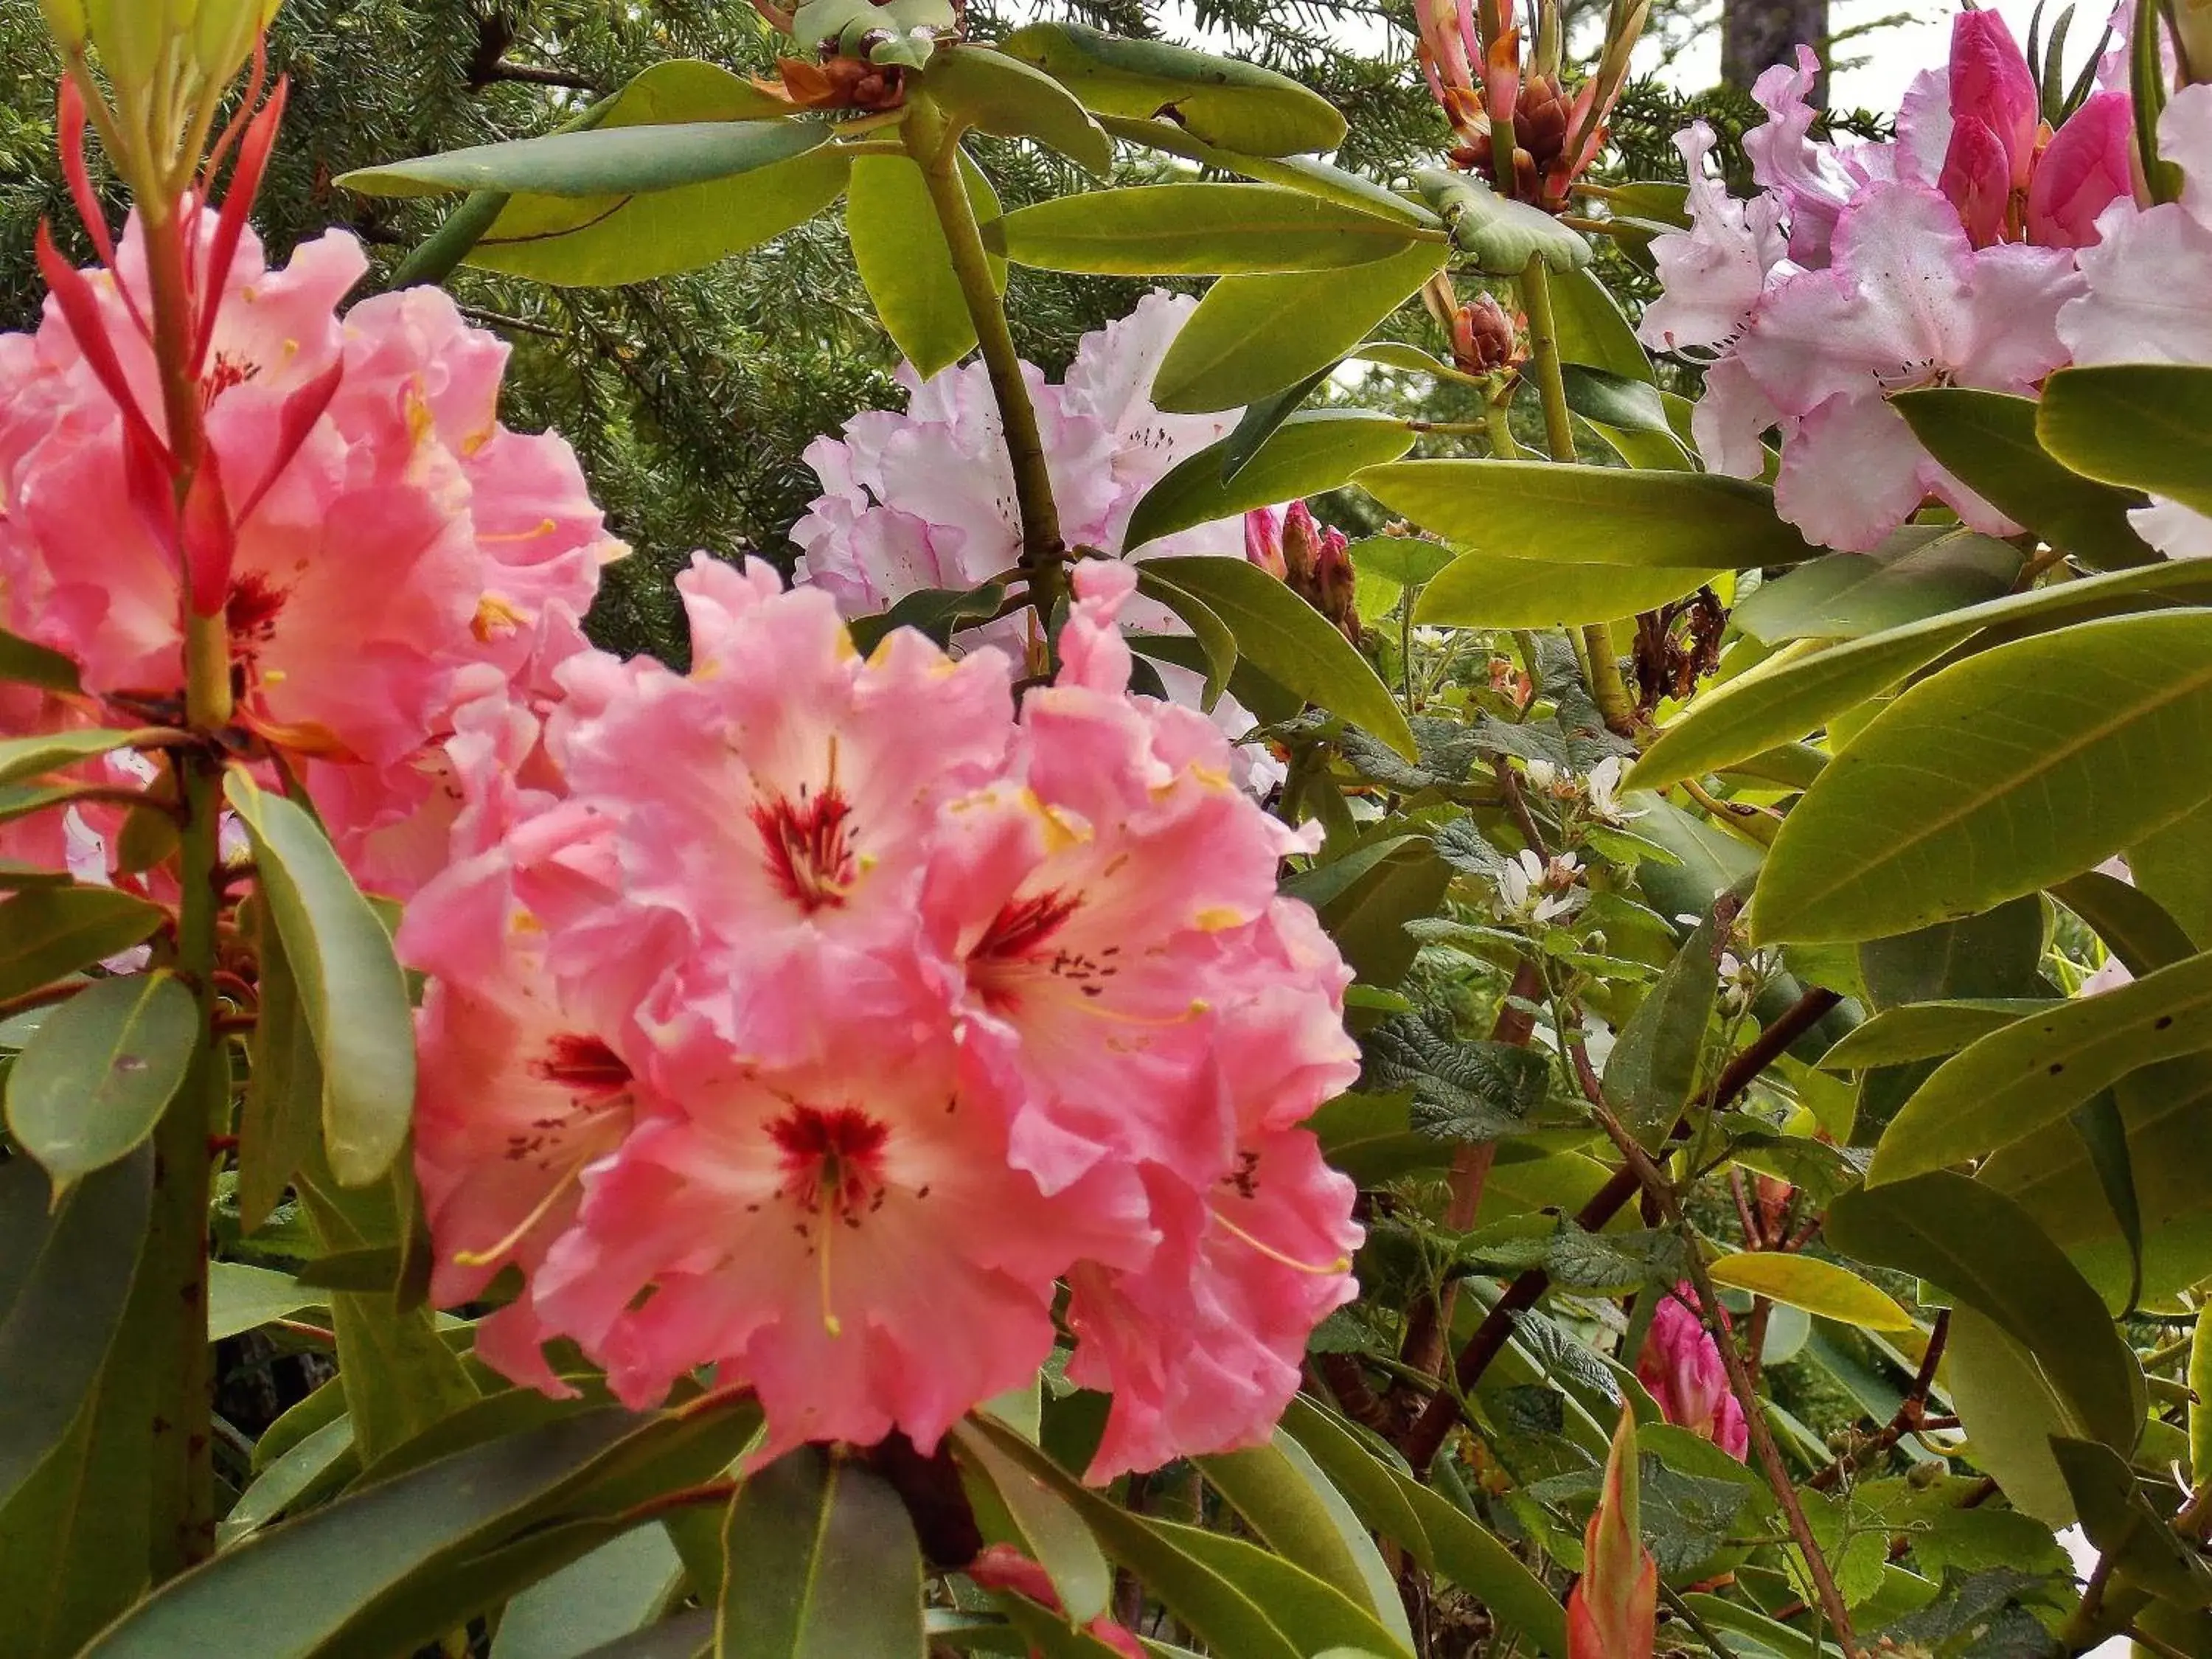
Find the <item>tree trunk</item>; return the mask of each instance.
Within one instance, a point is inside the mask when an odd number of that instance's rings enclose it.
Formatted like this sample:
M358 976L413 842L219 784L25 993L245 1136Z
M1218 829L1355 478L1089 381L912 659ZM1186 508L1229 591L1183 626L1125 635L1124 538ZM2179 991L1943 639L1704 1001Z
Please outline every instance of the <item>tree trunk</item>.
M1724 84L1748 91L1760 73L1774 64L1791 62L1796 45L1808 45L1826 53L1828 31L1828 0L1725 0L1723 23L1722 75ZM1828 78L1824 70L1816 82L1810 99L1819 107L1826 105Z

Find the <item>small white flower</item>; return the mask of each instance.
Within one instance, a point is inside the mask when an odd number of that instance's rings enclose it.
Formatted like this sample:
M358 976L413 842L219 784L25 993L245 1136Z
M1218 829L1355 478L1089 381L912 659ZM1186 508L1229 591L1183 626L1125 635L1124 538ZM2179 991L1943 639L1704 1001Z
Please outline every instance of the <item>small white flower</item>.
M1619 827L1644 814L1627 810L1621 805L1618 792L1626 769L1626 762L1618 756L1607 757L1590 771L1586 781L1588 804L1592 815L1600 821Z
M1583 873L1574 854L1561 855L1547 861L1533 850L1523 849L1502 866L1496 880L1504 908L1510 918L1541 925L1568 912L1574 907L1569 894Z
M1559 779L1559 770L1553 763L1540 759L1532 759L1525 762L1525 774L1529 786L1540 792L1549 792L1554 787Z

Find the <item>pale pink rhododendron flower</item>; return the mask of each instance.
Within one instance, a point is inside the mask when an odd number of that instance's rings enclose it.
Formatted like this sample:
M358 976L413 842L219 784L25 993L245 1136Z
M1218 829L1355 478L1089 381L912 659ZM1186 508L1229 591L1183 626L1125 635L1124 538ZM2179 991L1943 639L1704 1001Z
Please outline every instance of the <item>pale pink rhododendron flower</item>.
M1714 1338L1697 1313L1697 1292L1684 1282L1660 1300L1635 1368L1638 1378L1658 1402L1667 1420L1714 1443L1741 1462L1747 1456L1749 1434L1742 1407L1729 1388L1726 1369ZM1726 1310L1718 1310L1723 1331L1729 1328Z
M817 438L804 453L824 489L793 529L792 540L801 551L794 581L828 592L848 618L881 611L919 588L965 590L1012 572L1021 555L1021 532L1011 464L986 369L979 363L949 369L922 383L906 365L897 374L909 397L906 412L865 410L847 422L840 438ZM1155 289L1128 316L1082 337L1064 380L1054 386L1031 365L1024 367L1065 543L1117 556L1243 556L1251 548L1249 523L1231 517L1130 547L1126 541L1131 515L1144 495L1176 465L1233 430L1242 410L1185 416L1159 411L1148 397L1158 366L1197 302ZM1239 784L1257 793L1279 780L1283 770L1264 750L1245 744L1234 757ZM1205 678L1171 663L1154 666L1170 697L1198 707ZM1151 634L1186 631L1165 607L1145 599L1130 607L1130 623ZM1022 619L1009 618L965 636L1018 652L1026 641ZM1212 717L1231 738L1242 738L1255 722L1234 697L1222 696Z
M2138 210L2124 200L2109 206L2098 221L2099 240L2078 256L2087 290L2061 313L2057 330L2075 362L2084 364L2135 362L2212 365L2212 85L2200 83L2177 89L2160 118L2160 156L2182 170L2180 199ZM2138 534L2172 557L2212 557L2212 519L2172 500L2156 499L2130 514Z
M434 977L423 1026L426 1124L419 1152L445 1285L472 1286L511 1261L525 1276L494 1362L541 1388L553 1382L531 1347L556 1334L574 1339L628 1401L647 1404L700 1365L760 1392L773 1451L809 1438L873 1442L896 1428L927 1447L968 1409L1030 1377L1054 1346L1060 1282L1079 1342L1070 1374L1116 1390L1103 1472L1263 1438L1296 1386L1306 1335L1352 1289L1351 1191L1298 1123L1357 1074L1340 1001L1348 972L1309 912L1274 893L1279 856L1307 845L1230 785L1228 741L1196 712L1127 695L1130 657L1114 620L1134 577L1116 562L1079 563L1060 678L1014 708L1008 659L988 646L955 659L908 629L858 657L827 595L702 559L679 580L694 633L690 673L586 653L567 661L541 746L520 726L471 754L458 836L488 847L417 896L401 944ZM493 757L538 752L556 781L535 793Z

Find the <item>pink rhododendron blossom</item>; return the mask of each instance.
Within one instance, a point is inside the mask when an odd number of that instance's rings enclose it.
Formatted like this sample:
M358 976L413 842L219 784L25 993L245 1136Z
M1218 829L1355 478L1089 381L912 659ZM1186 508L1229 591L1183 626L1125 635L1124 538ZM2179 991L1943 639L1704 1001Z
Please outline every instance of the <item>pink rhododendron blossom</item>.
M2130 198L2115 199L2097 221L2098 240L2078 254L2086 291L2060 313L2059 336L2079 363L2155 362L2212 365L2212 84L2179 88L2160 117L2160 155L2183 170L2183 191L2178 201L2138 210ZM2130 514L2139 534L2171 557L2212 556L2212 519L2172 501L2156 499Z
M1766 112L1766 122L1746 133L1742 142L1757 185L1778 198L1789 229L1789 257L1802 266L1814 269L1827 263L1830 240L1837 218L1868 184L1895 176L1892 146L1814 140L1809 132L1820 112L1809 99L1821 65L1810 46L1798 46L1794 65L1771 65L1757 78L1752 95ZM1690 168L1693 196L1698 191L1707 139ZM1675 142L1689 157L1683 134ZM1708 188L1709 198L1720 198L1720 191Z
M1989 9L1967 9L1954 14L1948 67L1948 86L1953 129L1944 170L1948 173L1951 157L1961 152L1963 134L1978 135L1966 143L1979 147L1985 134L2002 159L1997 178L2006 193L2027 189L2039 120L2039 102L2035 77L2001 13ZM1978 173L1979 161L1966 164Z
M1666 233L1654 239L1652 252L1665 292L1646 309L1639 332L1647 342L1668 349L1723 345L1733 337L1765 290L1770 274L1788 252L1779 224L1790 204L1784 196L1765 191L1747 204L1730 197L1705 164L1717 139L1711 127L1700 120L1675 136L1674 143L1686 161L1691 231Z
M1741 1405L1730 1390L1725 1367L1714 1338L1694 1310L1698 1304L1695 1291L1686 1282L1679 1285L1659 1302L1636 1366L1638 1378L1657 1401L1668 1421L1713 1442L1741 1462L1747 1455L1748 1431ZM1723 1331L1729 1328L1726 1312L1719 1315Z
M1347 970L1310 912L1274 893L1281 854L1308 846L1229 784L1227 739L1196 712L1127 695L1131 658L1115 620L1134 574L1118 562L1080 563L1059 679L1012 708L1010 664L988 646L956 660L908 629L860 659L826 595L702 559L678 580L693 627L692 672L583 653L565 661L542 744L520 718L452 745L461 803L450 838L477 852L416 897L401 944L434 977L425 1021L423 1170L445 1287L465 1295L510 1261L526 1278L489 1357L523 1381L556 1386L536 1350L552 1335L574 1338L632 1404L647 1404L700 1365L759 1390L774 1452L808 1438L872 1442L896 1428L927 1447L975 1403L1031 1376L1054 1344L1054 1300L1066 1280L1080 1376L1117 1390L1103 1465L1224 1449L1263 1437L1292 1390L1311 1327L1351 1293L1352 1191L1298 1123L1358 1071L1340 1018Z

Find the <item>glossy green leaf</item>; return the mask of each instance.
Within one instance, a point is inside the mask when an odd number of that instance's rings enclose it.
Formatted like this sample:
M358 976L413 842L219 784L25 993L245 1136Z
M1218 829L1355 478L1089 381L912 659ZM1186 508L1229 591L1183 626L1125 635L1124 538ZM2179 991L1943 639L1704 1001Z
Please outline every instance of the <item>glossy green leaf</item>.
M2128 861L2136 890L2192 940L2212 949L2212 802L2209 802L2137 842L2128 850Z
M2050 377L2037 410L2036 432L2045 448L2075 471L2093 479L2176 500L2200 514L2212 513L2212 368L2187 364L2144 363L2065 368Z
M1446 546L1419 537L1382 535L1352 542L1347 550L1359 574L1385 580L1401 587L1423 588L1453 563L1456 556Z
M8 1295L0 1304L0 1514L37 1474L42 1462L65 1442L97 1381L123 1317L148 1225L152 1186L152 1155L145 1151L90 1174L49 1207L44 1179L27 1159L0 1165L0 1205L12 1222L41 1217L21 1237L11 1224L7 1236L11 1249L22 1252L6 1263Z
M1282 186L1265 184L1189 182L1128 187L1049 198L1018 210L1000 222L991 243L1018 264L1054 270L1115 275L1210 275L1320 270L1363 264L1404 252L1416 240L1434 240L1438 234Z
M1616 301L1594 271L1586 270L1553 274L1549 289L1562 362L1586 365L1626 377L1649 381L1653 378L1650 366L1632 325Z
M147 974L96 981L51 1012L8 1072L5 1096L6 1120L15 1142L46 1168L58 1194L93 1171L114 1164L148 1140L191 1063L201 1031L198 1007L181 981L166 969Z
M1152 1534L1247 1595L1304 1651L1347 1649L1382 1659L1412 1659L1413 1647L1399 1639L1365 1608L1364 1591L1355 1599L1283 1556L1245 1540L1193 1526L1158 1520L1148 1526Z
M887 332L922 378L927 379L957 361L975 344L975 327L963 299L943 230L918 164L904 155L866 155L854 161L845 214L855 264Z
M878 1476L848 1458L827 1456L818 1449L803 1446L749 1477L728 1510L724 1534L726 1567L717 1617L714 1650L719 1659L842 1659L863 1654L884 1659L921 1659L925 1646L921 1611L921 1559L911 1522L897 1494Z
M245 1263L216 1261L210 1267L208 1320L210 1340L222 1340L311 1308L321 1307L327 1298L322 1291L303 1285L290 1274Z
M291 801L264 793L240 771L227 775L225 796L249 833L255 848L260 895L277 926L320 1061L324 1137L331 1170L344 1186L366 1186L391 1168L405 1139L412 1111L416 1079L412 1010L384 924L355 884L321 829Z
M1352 1508L1299 1443L1279 1429L1267 1445L1197 1459L1200 1471L1271 1550L1328 1583L1376 1617L1400 1645L1411 1653L1415 1644L1395 1579Z
M1455 246L1487 275L1516 277L1536 258L1549 270L1562 273L1582 269L1593 258L1590 246L1582 235L1539 208L1494 192L1474 173L1438 169L1416 170L1413 182L1450 231Z
M1005 53L1040 68L1072 91L1085 107L1099 114L1150 120L1165 114L1203 143L1258 155L1277 156L1333 150L1347 131L1343 118L1320 96L1293 80L1249 63L1218 58L1158 41L1121 39L1077 24L1040 21L1018 29L999 44Z
M1713 921L1710 915L1699 921L1622 1028L1607 1059L1603 1077L1604 1095L1626 1128L1652 1150L1663 1141L1695 1091L1718 988L1718 968Z
M1415 621L1430 625L1505 628L1550 628L1609 621L1661 607L1723 576L1723 569L1642 568L1618 564L1566 563L1486 552L1465 552L1434 579L1414 610Z
M226 1659L301 1659L313 1654L407 1652L457 1626L506 1589L501 1552L520 1540L550 1538L529 1563L540 1577L605 1541L616 1514L672 1480L698 1479L732 1456L757 1415L721 1399L697 1408L638 1418L613 1407L592 1409L441 1459L350 1494L240 1545L167 1584L87 1647L83 1659L175 1659L179 1654L222 1654Z
M2002 597L2010 591L2022 562L2018 551L2002 542L1959 526L1905 526L1874 554L1829 554L1762 585L1731 613L1736 626L1771 645L1801 638L1851 639L1901 626Z
M2045 942L2041 899L2029 895L1976 915L1864 942L1856 951L1860 978L1869 1006L1884 1011L1918 1002L1960 998L2036 998L2048 994L2041 970Z
M342 1417L311 1432L298 1443L269 1462L250 1483L217 1526L217 1550L227 1549L268 1527L294 1505L302 1505L335 1491L358 1472L350 1420Z
M2033 1356L2089 1437L2131 1452L2143 1420L2143 1382L2134 1355L2111 1322L2103 1298L2020 1206L1991 1188L1948 1170L1936 1170L1902 1182L1857 1189L1834 1200L1824 1229L1835 1249L1865 1262L1916 1273L1992 1321Z
M2157 902L2136 886L2100 871L2092 871L2051 885L2047 891L2086 921L2131 974L2141 976L2196 954L2197 947L2190 936Z
M1324 409L1296 412L1285 418L1232 477L1224 479L1223 440L1182 459L1139 500L1130 518L1124 544L1133 549L1193 526L1236 517L1252 508L1303 497L1337 487L1362 468L1406 453L1414 437L1403 422L1364 410ZM1242 554L1241 544L1222 550Z
M1822 1070L1842 1072L1857 1071L1952 1055L1984 1036L2056 1006L2051 999L1966 999L1929 1001L1884 1009L1850 1032L1820 1059Z
M1068 1620L1083 1624L1108 1613L1113 1589L1112 1572L1101 1549L1081 1517L1047 1484L1002 1452L989 1436L964 1423L951 1431L955 1453L962 1466L988 1484L1018 1534L1023 1552L1046 1569Z
M1206 167L1266 183L1277 184L1347 206L1431 228L1441 228L1441 221L1424 206L1364 176L1306 155L1265 156L1207 143L1171 119L1100 115L1101 124L1112 137L1194 161Z
M1029 137L1048 146L1102 180L1111 172L1112 146L1105 131L1060 82L1021 58L987 46L963 43L939 50L931 62L927 79L929 94L958 125L1002 137Z
M1978 1040L1938 1069L1905 1105L1885 1133L1868 1176L1875 1182L1896 1181L1993 1150L2062 1117L2133 1070L2157 1060L2212 1048L2212 952L2191 958L2103 994L2055 1006Z
M2142 496L2102 485L2060 464L2038 441L2036 399L1962 386L1905 391L1891 399L1922 443L1938 461L2005 514L2026 526L2050 544L2098 568L2117 568L2151 562L2158 556L2136 532L2126 517L2130 507L2142 506Z
M0 740L0 786L47 775L64 768L138 743L160 739L168 734L143 729L90 728Z
M1418 460L1371 468L1356 480L1391 509L1468 550L1520 558L1704 573L1720 568L1747 568L1796 563L1815 557L1818 552L1777 516L1766 487L1713 474L1658 471L1528 461Z
M1210 713L1222 694L1238 664L1237 642L1227 625L1206 601L1157 574L1148 572L1148 562L1139 565L1138 592L1165 605L1188 629L1200 655L1194 665L1204 676L1200 705ZM1137 647L1149 655L1177 641L1152 639Z
M1302 408L1313 392L1334 374L1336 364L1321 368L1289 386L1247 407L1229 433L1214 447L1218 451L1220 478L1224 484L1233 481L1282 424Z
M344 188L371 196L404 197L477 190L576 198L648 193L714 181L782 161L828 139L830 129L817 121L708 121L645 125L615 125L471 148L353 171L334 181Z
M2145 1246L2142 1206L2131 1158L2126 1120L2113 1090L2104 1091L2074 1109L2065 1119L2082 1144L2090 1167L2128 1252L2128 1286L2119 1311L2132 1312L2141 1302L2143 1291Z
M506 1606L491 1650L490 1659L577 1659L591 1649L641 1631L683 1594L683 1565L664 1528L649 1525L625 1532L526 1589Z
M143 943L164 922L167 914L161 906L115 890L94 886L27 890L0 901L0 1000L20 997Z
M1631 773L1630 787L1656 789L1720 768L1814 731L1990 628L2055 628L2128 608L2145 608L2175 599L2212 599L2212 575L2184 563L2168 563L2046 586L1753 670L1699 698L1686 714L1662 731Z
M257 906L258 967L257 1022L249 1042L249 1072L238 1118L237 1199L241 1231L252 1233L274 1212L287 1187L319 1138L322 1083L313 1031L282 938L265 906Z
M1562 379L1569 408L1600 428L1662 435L1674 453L1683 453L1674 438L1660 392L1647 379L1572 362L1562 364Z
M1944 1365L1952 1400L1973 1445L1976 1466L1998 1479L2009 1504L2057 1530L2075 1521L2073 1501L2049 1446L2053 1436L2084 1436L2087 1428L2075 1410L2053 1389L2050 1377L2028 1350L1997 1324L1967 1305L1953 1309Z
M1153 402L1170 412L1205 412L1242 406L1293 383L1343 356L1443 266L1448 248L1425 241L1389 258L1338 270L1222 277L1214 283L1176 337L1154 380Z
M34 686L43 690L73 695L82 690L76 665L70 658L7 630L0 629L0 681Z
M835 203L846 187L854 157L842 147L820 143L790 157L708 183L647 193L568 198L539 195L514 197L467 257L472 265L559 286L603 288L692 270L759 246L815 216Z
M1860 1276L1836 1264L1810 1255L1775 1251L1753 1251L1721 1256L1709 1264L1708 1273L1717 1285L1742 1291L1868 1331L1903 1332L1916 1328L1909 1314L1891 1297Z
M1283 583L1243 559L1194 556L1146 560L1145 569L1206 603L1234 635L1240 656L1305 700L1360 727L1410 760L1418 757L1413 736L1401 709L1370 665L1334 626Z
M713 1614L710 1610L700 1609L678 1614L643 1632L592 1649L577 1659L702 1659L713 1648Z
M1765 942L1869 939L1975 912L2087 869L2212 797L2212 775L2168 763L2212 730L2212 611L2109 618L1994 647L1920 683L1895 700L1849 743L1791 811L1768 854L1753 904L1753 931Z

